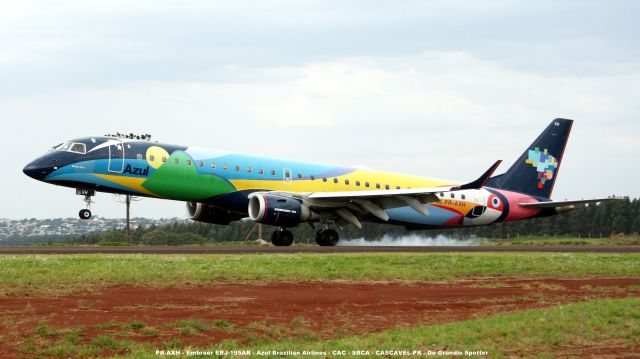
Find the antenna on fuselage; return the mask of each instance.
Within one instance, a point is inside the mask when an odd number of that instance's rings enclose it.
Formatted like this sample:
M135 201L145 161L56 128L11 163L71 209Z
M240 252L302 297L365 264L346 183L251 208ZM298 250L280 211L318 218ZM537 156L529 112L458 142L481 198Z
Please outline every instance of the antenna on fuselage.
M150 141L152 136L149 134L135 134L131 133L127 134L123 134L118 132L115 134L106 134L104 135L105 137L122 138L139 140L143 140Z

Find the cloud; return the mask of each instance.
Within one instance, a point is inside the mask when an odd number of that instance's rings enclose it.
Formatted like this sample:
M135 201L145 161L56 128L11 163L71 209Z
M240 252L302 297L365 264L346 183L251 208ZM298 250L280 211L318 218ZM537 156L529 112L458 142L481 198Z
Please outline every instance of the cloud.
M51 146L69 138L117 131L150 132L160 141L346 165L358 164L378 169L462 180L472 180L496 159L505 159L504 170L554 117L569 117L577 120L556 191L561 198L577 198L618 193L638 196L635 182L623 179L635 177L637 169L628 167L640 152L637 137L639 126L633 115L639 110L632 93L639 93L640 73L637 68L628 68L622 73L588 76L553 76L518 70L462 52L424 52L413 56L346 58L342 60L283 67L228 67L222 75L231 81L209 82L145 82L103 89L77 90L0 101L0 115L16 124L6 131L7 144L17 155L8 159L3 203L17 203L6 208L0 217L73 215L81 202L69 191L35 183L21 175L22 166ZM142 216L182 216L180 203L169 202L158 206L137 206ZM625 173L630 176L610 179L612 186L602 186L602 176L592 176L592 163L598 163L601 173ZM102 200L96 210L99 215L120 216L121 206ZM35 201L46 201L57 206L28 206ZM12 189L29 187L27 194ZM237 82L237 73L246 74Z
M568 198L622 193L638 196L635 163L639 154L639 124L640 67L637 40L637 3L623 1L614 6L597 2L550 2L531 7L524 2L460 1L413 1L398 3L371 1L366 3L277 1L253 2L96 1L71 0L56 2L0 2L0 118L5 122L3 150L14 154L6 160L5 189L0 190L1 217L73 215L80 201L65 189L34 183L22 175L21 166L54 144L68 138L116 131L152 132L156 140L345 165L357 164L379 169L463 180L474 178L496 159L505 159L504 169L555 116L577 119L556 189L558 196ZM156 206L139 206L145 216L182 215L181 203L162 201ZM96 213L121 216L121 207L101 203ZM36 201L58 204L54 206L32 206ZM599 174L594 176L593 163L598 163Z

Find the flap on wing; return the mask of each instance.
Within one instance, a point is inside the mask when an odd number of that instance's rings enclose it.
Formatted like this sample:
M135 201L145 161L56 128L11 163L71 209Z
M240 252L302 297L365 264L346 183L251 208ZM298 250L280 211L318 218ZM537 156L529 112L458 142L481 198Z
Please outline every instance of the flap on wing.
M584 200L556 201L537 202L523 203L517 204L522 207L531 208L549 208L562 207L576 205L580 205L593 204L608 201L625 199L626 198L611 197L609 198L594 199Z

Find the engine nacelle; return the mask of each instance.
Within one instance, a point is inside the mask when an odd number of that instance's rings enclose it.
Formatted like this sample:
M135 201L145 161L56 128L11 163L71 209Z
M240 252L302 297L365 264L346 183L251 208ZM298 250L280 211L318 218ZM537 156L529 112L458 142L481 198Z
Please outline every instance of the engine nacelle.
M189 219L196 221L208 223L228 225L232 221L238 220L243 217L226 210L211 206L206 204L194 202L187 202L187 215Z
M283 227L292 227L304 222L316 221L320 218L318 214L305 205L299 200L281 196L262 193L252 193L249 197L248 213L250 218L256 222Z

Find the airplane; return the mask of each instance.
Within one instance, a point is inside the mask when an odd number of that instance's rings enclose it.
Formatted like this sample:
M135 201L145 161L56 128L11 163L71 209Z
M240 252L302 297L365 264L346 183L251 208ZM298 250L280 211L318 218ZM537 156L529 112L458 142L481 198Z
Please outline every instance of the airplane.
M363 221L401 225L411 230L467 227L556 215L572 210L576 205L596 203L613 199L607 198L585 200L555 201L550 199L574 120L557 118L553 120L504 174L492 175L502 161L497 161L477 179L467 183L371 170L240 154L224 151L152 142L148 136L121 135L82 137L60 144L24 167L23 172L34 179L56 185L75 188L77 194L84 196L86 207L78 212L81 219L91 219L90 207L95 191L185 201L189 218L195 221L225 225L237 220L248 220L278 227L271 235L272 245L289 247L293 242L293 234L287 229L308 222L316 231L316 242L322 246L335 246L340 239L336 229L351 224L361 229Z

